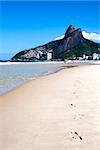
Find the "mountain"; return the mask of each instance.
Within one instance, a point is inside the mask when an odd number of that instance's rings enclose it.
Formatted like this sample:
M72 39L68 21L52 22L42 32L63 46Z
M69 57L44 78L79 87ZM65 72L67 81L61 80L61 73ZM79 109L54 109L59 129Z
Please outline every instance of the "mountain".
M83 37L82 32L80 28L76 29L75 29L73 25L70 25L67 30L66 29L65 35L63 39L53 41L41 46L35 47L37 48L33 48L26 50L22 51L18 53L13 57L12 56L11 61L35 61L46 60L47 58L47 53L49 53L51 52L53 56L52 55L52 59L62 59L75 57L79 57L83 55L84 54L91 56L92 56L93 53L100 53L100 44L94 42L86 39Z

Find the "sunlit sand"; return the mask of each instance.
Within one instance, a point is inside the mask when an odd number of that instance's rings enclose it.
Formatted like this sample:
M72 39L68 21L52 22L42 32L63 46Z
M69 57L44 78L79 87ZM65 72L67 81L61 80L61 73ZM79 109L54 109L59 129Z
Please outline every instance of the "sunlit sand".
M65 69L53 74L47 76L41 77L29 82L20 87L15 89L8 93L0 96L0 149L3 150L100 150L100 65L88 65L86 66L82 66Z

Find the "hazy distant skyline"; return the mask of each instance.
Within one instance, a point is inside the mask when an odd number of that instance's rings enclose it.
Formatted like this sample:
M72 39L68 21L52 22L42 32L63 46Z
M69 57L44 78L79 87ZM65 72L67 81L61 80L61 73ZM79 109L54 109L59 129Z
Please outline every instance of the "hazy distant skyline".
M0 42L1 40L0 49L0 55L6 55L4 56L5 58L7 54L8 59L11 55L13 55L17 52L26 49L37 46L43 44L44 44L55 39L55 38L64 34L67 28L70 24L73 24L76 28L80 27L83 31L100 33L100 27L99 29L100 24L99 17L100 19L99 12L99 1L73 1L51 2L46 2L22 1L23 2L17 1L16 2L10 1L0 1L1 16L0 17ZM9 53L9 57L8 56L8 52Z

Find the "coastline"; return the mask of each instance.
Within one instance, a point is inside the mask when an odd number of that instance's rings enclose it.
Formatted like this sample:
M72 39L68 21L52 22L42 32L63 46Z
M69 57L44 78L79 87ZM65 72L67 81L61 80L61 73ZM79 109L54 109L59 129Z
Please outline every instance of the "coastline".
M23 84L27 84L26 83L39 77L45 76L51 74L55 73L63 69L69 68L72 67L74 67L88 65L95 65L100 64L100 61L70 61L70 60L65 62L61 61L55 62L57 61L51 62L33 62L35 63L29 62L8 62L0 63L1 66L6 66L4 65L9 66L7 65L18 67L19 64L19 67L23 65L43 65L45 68L45 65L52 65L52 68L54 64L55 70L53 67L52 69L48 68L49 69L44 72L45 73L34 75L36 76L32 75L31 75L30 79L29 77L28 79L26 75L26 79L23 79L23 76L21 80L21 75L20 77L19 75L20 79L20 80L17 81L13 79L14 81L10 83L5 86L1 86L0 89L0 95L3 95L10 92L15 89L21 87L19 86L23 86ZM1 70L2 72L3 67Z
M29 81L34 79L38 77L48 75L57 71L61 69L62 69L62 64L64 64L64 62L41 62L35 63L37 62L32 63L30 62L26 63L28 62L23 63L15 62L11 63L13 62L4 62L6 63L1 63L0 66L0 71L2 74L0 75L2 75L0 79L0 85L1 83L0 90L0 95L1 95L13 90L15 88L17 88L21 86ZM3 86L3 82L4 80L4 84ZM14 72L15 74L12 73ZM43 66L43 70L42 68ZM3 77L4 75L4 79Z
M0 149L8 150L33 150L31 149L38 150L61 150L65 149L70 150L95 150L93 149L99 150L100 148L99 144L100 134L100 101L99 103L100 95L100 79L99 81L100 73L100 65L83 65L85 66L73 67L68 69L64 69L56 73L45 76L39 77L32 81L30 81L23 85L17 88L10 92L0 96L0 122L1 126L0 131Z

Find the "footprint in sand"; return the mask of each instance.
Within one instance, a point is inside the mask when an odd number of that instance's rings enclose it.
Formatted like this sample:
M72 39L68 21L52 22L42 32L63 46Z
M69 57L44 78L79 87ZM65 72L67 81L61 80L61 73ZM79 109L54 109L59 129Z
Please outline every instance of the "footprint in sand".
M74 97L79 98L79 94L78 96L77 93L74 91L73 93Z
M77 107L75 105L71 103L70 105L73 107Z
M77 92L73 92L74 96L76 93Z
M82 141L84 139L77 133L79 132L74 131L73 133L72 131L68 133L70 138L73 140L80 141L78 140Z
M83 114L77 114L74 116L74 120L78 120L83 118L85 115Z

